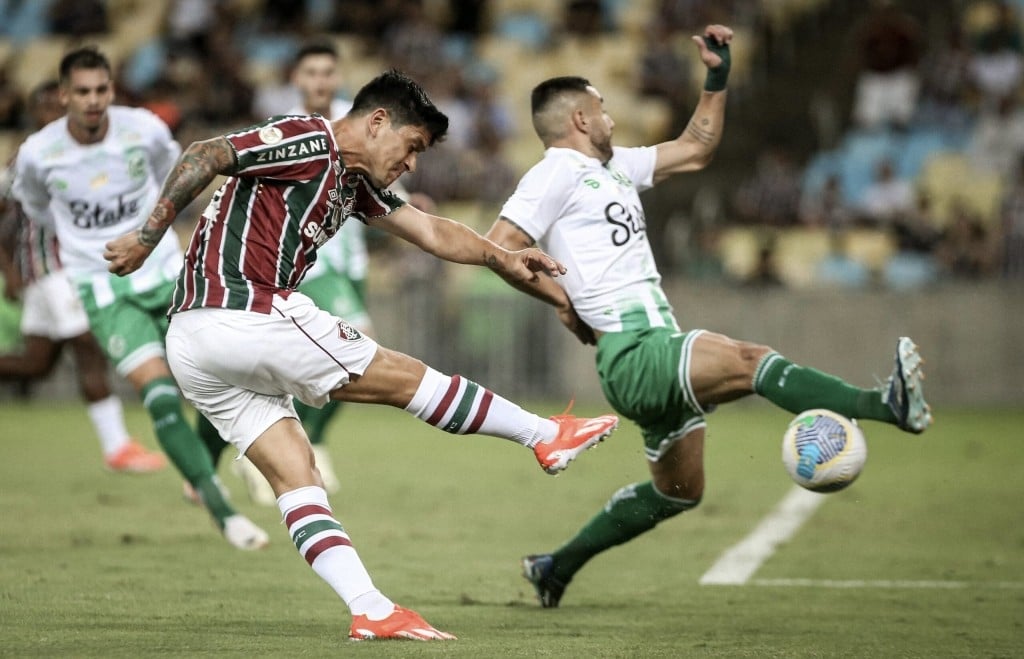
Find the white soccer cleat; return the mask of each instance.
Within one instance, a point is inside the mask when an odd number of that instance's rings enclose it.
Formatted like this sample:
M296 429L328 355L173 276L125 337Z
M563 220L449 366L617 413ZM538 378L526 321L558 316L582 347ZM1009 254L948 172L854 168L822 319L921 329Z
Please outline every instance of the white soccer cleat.
M248 458L242 456L233 462L233 469L235 473L244 483L251 501L259 505L268 506L276 506L277 498L265 477Z
M270 543L268 534L243 515L235 514L224 519L223 534L230 544L238 549L251 551L264 548Z
M896 417L898 427L906 431L918 434L923 432L932 422L931 408L924 399L922 382L924 377L921 367L923 361L914 342L908 337L899 337L897 344L893 370L882 393L882 399L889 407Z

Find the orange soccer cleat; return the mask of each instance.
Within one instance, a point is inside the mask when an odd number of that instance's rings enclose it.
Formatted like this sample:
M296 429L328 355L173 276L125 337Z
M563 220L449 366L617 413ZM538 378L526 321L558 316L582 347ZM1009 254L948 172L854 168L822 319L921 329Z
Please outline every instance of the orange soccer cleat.
M377 621L370 620L364 615L354 616L349 633L349 639L354 641L398 639L424 641L433 640L456 640L455 636L437 629L433 627L414 611L395 605L395 609L387 618Z
M122 473L148 473L158 471L166 466L166 460L161 453L148 450L132 439L115 453L105 458L105 466L112 471Z
M542 468L549 474L555 475L566 469L571 461L584 451L594 446L610 435L618 427L619 419L616 415L604 415L593 418L580 418L566 413L550 417L559 427L559 432L553 440L539 443L534 446L534 453Z

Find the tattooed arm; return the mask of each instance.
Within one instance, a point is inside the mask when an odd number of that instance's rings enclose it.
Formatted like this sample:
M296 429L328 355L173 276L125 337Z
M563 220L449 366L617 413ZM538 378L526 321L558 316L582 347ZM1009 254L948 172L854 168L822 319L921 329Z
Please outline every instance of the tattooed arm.
M675 139L658 145L654 176L654 182L658 183L673 174L700 170L710 163L722 137L726 102L726 89L719 91L703 91L693 115L682 133ZM726 47L732 38L732 29L719 25L712 25L705 30L704 37L694 37L702 60L711 70L722 65L722 57L713 51ZM715 46L715 50L707 48L709 42Z
M180 157L165 181L158 200L148 219L139 229L107 243L104 258L110 262L109 271L119 275L129 274L139 268L173 222L178 213L200 194L219 175L230 175L236 171L237 158L234 150L225 138L219 137L193 143Z

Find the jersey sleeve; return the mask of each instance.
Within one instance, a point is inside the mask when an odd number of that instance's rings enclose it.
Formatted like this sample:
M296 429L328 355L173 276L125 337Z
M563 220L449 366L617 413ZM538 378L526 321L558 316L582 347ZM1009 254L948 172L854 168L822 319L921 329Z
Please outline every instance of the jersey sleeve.
M547 159L532 167L522 178L512 196L506 201L501 210L500 216L512 222L529 235L535 242L539 242L560 215L572 186L571 183L557 174L566 168L551 168Z
M312 178L331 164L331 138L327 133L330 124L318 116L278 116L225 136L236 153L238 165L236 176L260 177L281 180L306 180Z
M654 186L653 180L657 154L656 147L613 147L613 154L614 164L626 174L633 183L638 192L642 192Z
M370 220L388 215L404 205L405 201L389 189L379 189L375 187L363 176L356 176L350 179L346 176L346 184L354 189L355 194L351 210L347 217L366 223Z

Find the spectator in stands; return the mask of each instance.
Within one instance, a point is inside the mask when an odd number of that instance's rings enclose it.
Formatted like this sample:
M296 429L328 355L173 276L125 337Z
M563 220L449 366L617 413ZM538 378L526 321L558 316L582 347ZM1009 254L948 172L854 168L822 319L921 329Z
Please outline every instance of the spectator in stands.
M649 26L648 37L645 41L638 67L638 93L643 96L664 99L668 104L675 124L668 127L668 134L677 135L685 126L680 122L687 120L686 110L694 105L694 87L691 77L689 64L684 61L675 44L677 33L668 25L654 19Z
M383 54L390 64L402 70L415 79L426 80L436 73L438 68L445 60L443 44L443 35L426 11L423 0L401 0L401 19L388 28L383 41L384 47ZM454 126L458 126L458 121L453 121Z
M951 222L944 232L936 252L940 265L945 274L954 279L978 280L989 275L994 271L996 260L989 229L979 216L961 200L956 200L953 205Z
M9 62L0 67L0 129L15 129L20 128L22 121L22 115L25 104L21 94L11 78L10 72L11 64Z
M870 224L886 228L913 211L915 204L915 193L912 183L908 180L897 177L893 162L887 158L882 158L876 166L876 177L873 183L864 191L860 204L862 215Z
M583 39L589 39L599 36L608 27L610 22L607 17L601 0L568 0L564 6L563 21L563 33Z
M923 190L917 193L915 206L912 211L898 216L894 219L891 230L896 242L896 252L883 267L883 277L885 285L890 289L903 290L915 289L934 283L938 276L938 267L935 256L935 251L941 236L935 216L931 197Z
M995 111L1004 97L1017 94L1024 76L1024 47L1017 14L1007 2L998 2L997 7L997 16L992 26L977 35L973 54L969 66L971 80L981 96L981 111L986 112Z
M765 149L759 156L755 173L745 183L741 184L734 198L734 205L741 223L776 226L788 226L795 223L799 215L799 203L801 191L800 175L789 154L784 148L776 146Z
M847 228L853 221L853 214L844 201L839 175L830 174L826 179L820 189L809 191L805 190L801 202L799 214L802 223L812 227L823 227L833 232Z
M873 129L891 126L904 127L912 120L915 112L920 82L916 69L921 51L921 30L918 21L910 14L897 7L893 0L874 0L872 8L854 32L860 59L854 99L853 119L862 128Z
M921 93L917 119L923 123L949 128L953 127L962 128L969 122L967 90L970 86L969 64L971 56L962 27L954 24L950 26L942 43L927 50L921 64Z
M982 113L978 118L972 131L967 147L967 151L972 167L987 174L995 174L1005 178L1011 176L1024 151L1024 111L1021 107L1016 94L1009 94L996 101L995 111Z

